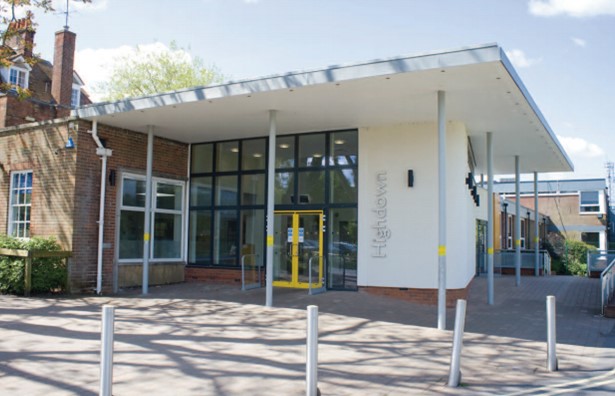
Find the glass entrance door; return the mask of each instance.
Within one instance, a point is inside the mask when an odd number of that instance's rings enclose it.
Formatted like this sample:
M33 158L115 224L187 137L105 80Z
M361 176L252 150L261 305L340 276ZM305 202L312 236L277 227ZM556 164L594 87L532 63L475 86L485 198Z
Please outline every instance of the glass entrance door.
M322 288L324 270L323 251L323 211L276 211L274 218L274 251L273 274L273 285L281 287L306 288L310 287L310 267L311 269L311 288Z

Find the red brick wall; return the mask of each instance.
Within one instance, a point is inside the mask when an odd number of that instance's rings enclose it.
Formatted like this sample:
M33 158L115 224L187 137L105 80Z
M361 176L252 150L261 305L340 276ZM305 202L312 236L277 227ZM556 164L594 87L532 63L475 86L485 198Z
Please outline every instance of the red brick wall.
M74 58L76 42L76 34L67 30L57 31L55 37L52 84L51 91L53 97L59 105L70 107L73 79Z
M99 212L101 159L95 154L96 146L91 136L87 131L91 129L91 123L79 120L78 156L75 197L75 211L74 260L79 262L71 273L72 289L86 291L95 288L97 267L98 229L98 216ZM106 141L106 147L113 151L107 162L104 241L109 247L103 250L103 291L112 291L116 246L116 230L118 190L122 187L120 177L122 170L144 175L146 165L147 135L98 124L98 136ZM187 169L188 145L155 137L153 169L154 176L185 180ZM116 172L116 182L114 187L109 184L109 174L112 170Z
M0 98L0 128L9 127L28 123L36 121L42 121L54 119L58 116L55 106L48 104L39 103L29 99L20 100L16 97L10 94ZM35 120L26 120L26 117L31 117Z
M370 294L398 299L420 304L431 305L437 305L438 297L438 289L432 289L399 288L385 287L374 287L362 286L359 290ZM460 289L448 289L446 293L446 306L450 308L455 306L457 299L467 299L470 283L466 288Z
M64 149L68 134L68 122L55 122L47 125L27 128L17 128L0 132L0 197L0 233L5 234L8 229L8 222L10 174L12 171L33 170L33 177L31 218L31 236L55 236L59 241L64 249L70 250L72 246L73 225L72 220L75 177L76 151Z
M189 282L201 282L219 284L234 284L241 285L241 268L234 269L205 267L204 268L192 267L187 267L185 270L185 280Z

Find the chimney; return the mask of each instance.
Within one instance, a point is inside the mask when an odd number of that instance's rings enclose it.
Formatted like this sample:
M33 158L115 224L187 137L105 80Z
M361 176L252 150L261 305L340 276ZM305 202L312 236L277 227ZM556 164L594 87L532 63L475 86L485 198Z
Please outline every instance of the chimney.
M60 105L70 107L71 103L71 97L73 81L73 74L74 58L76 38L76 34L66 29L56 32L55 39L53 69L51 93L56 102Z
M18 54L22 55L27 58L31 58L33 54L34 38L35 31L32 25L32 22L30 18L26 17L18 20L11 21L9 25L8 31L12 32L9 37L6 37L4 44L13 49Z

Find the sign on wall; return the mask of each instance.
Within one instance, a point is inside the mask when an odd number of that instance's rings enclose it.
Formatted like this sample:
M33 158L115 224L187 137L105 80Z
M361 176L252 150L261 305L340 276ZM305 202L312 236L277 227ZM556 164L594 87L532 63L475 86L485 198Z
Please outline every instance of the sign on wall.
M372 210L375 214L376 219L375 224L371 227L374 231L374 236L372 242L372 257L377 258L384 258L388 255L386 254L387 242L391 235L391 231L388 227L387 208L387 171L381 171L376 174L376 189L374 207Z

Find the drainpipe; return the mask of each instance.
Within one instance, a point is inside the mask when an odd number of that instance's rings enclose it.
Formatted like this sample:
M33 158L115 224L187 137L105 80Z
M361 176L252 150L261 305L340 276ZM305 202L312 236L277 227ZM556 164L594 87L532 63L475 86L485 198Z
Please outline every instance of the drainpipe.
M105 205L106 178L107 162L108 157L112 156L112 150L105 148L101 142L97 134L97 122L95 119L92 124L92 129L90 132L94 141L97 145L96 154L101 157L102 162L101 177L100 202L98 226L99 226L98 239L97 266L97 275L96 294L102 294L102 278L103 256L104 217Z

